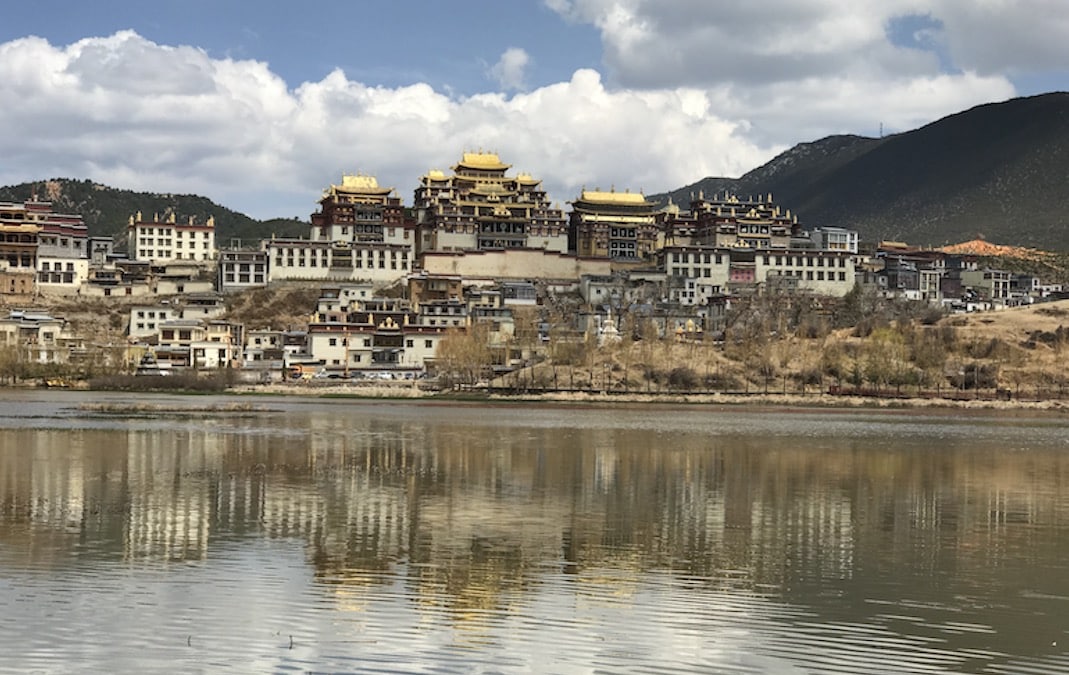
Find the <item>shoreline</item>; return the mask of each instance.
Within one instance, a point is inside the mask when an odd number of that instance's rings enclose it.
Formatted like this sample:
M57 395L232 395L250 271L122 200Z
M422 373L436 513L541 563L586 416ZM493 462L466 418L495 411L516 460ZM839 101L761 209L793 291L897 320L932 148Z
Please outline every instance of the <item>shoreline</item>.
M3 385L0 390L16 391L21 390L91 392L132 395L157 394L188 396L229 396L251 398L276 396L314 399L402 401L448 404L461 403L515 405L527 403L602 406L652 405L732 407L769 410L810 409L833 411L938 411L942 410L1069 413L1069 399L1018 399L918 397L914 396L866 396L820 393L705 393L695 394L664 392L660 393L585 392L569 391L534 393L506 393L481 389L469 391L429 391L407 382L393 383L332 384L278 383L243 384L210 391L175 389L90 389L82 383L73 383L67 387L43 387L35 384Z
M422 401L518 404L523 403L565 403L591 405L704 405L758 408L801 408L835 410L976 410L1069 412L1069 400L972 399L857 396L817 393L803 395L767 393L741 394L611 393L563 392L532 394L506 394L481 390L470 392L445 391L437 392L425 391L410 385L360 385L306 386L291 384L262 384L231 387L223 393L241 396L299 396L311 398L354 399L387 399Z

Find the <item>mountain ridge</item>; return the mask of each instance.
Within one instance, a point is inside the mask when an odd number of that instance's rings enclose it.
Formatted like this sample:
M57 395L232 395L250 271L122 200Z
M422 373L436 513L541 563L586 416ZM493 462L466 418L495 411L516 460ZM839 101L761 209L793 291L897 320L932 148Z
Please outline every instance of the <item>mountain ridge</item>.
M864 240L894 239L920 245L939 245L983 236L992 240L1042 248L1067 249L1064 233L1069 202L1069 92L1056 92L978 106L943 118L914 130L879 138L839 135L797 145L737 179L709 177L681 188L648 197L659 204L671 200L686 208L691 193L729 189L740 196L773 193L776 203L798 215L803 226L834 226L858 230Z

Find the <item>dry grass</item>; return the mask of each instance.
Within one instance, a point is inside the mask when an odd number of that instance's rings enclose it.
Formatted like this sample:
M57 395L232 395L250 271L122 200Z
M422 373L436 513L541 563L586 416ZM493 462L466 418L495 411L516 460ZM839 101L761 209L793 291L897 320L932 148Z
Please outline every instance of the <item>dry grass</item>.
M567 360L549 361L499 379L493 386L521 390L556 389L631 394L687 394L689 399L706 392L741 393L811 394L834 387L859 388L869 393L900 398L908 395L973 397L1019 396L1041 399L1069 396L1069 379L1063 364L1064 352L1069 346L1069 300L981 314L948 316L937 322L903 320L858 338L848 328L817 339L795 336L779 339L753 340L717 345L706 342L647 341L625 342L600 348L580 343Z
M311 315L316 309L321 289L319 284L312 286L284 286L268 289L257 289L227 296L227 319L245 324L246 329L288 329L301 330L306 328Z
M200 406L171 406L143 403L84 403L77 406L79 411L99 414L122 415L151 415L174 414L229 413L266 412L266 408L248 403L229 402L229 403Z

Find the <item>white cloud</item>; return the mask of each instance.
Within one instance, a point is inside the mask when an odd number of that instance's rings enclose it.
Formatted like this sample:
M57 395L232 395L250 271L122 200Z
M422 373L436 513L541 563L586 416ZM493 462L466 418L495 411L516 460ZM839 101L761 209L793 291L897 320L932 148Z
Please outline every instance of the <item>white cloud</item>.
M599 22L617 81L660 79L662 83L627 88L608 86L596 70L578 70L568 80L523 92L521 87L529 59L523 50L506 50L494 70L503 88L521 88L518 94L488 93L464 98L436 91L425 83L388 89L351 80L340 70L292 89L263 62L214 58L198 48L161 46L129 31L61 47L33 37L0 44L0 127L8 132L0 137L0 185L56 176L86 178L129 189L199 193L258 217L308 215L323 187L354 170L377 175L381 184L394 186L408 203L419 177L430 168L448 169L466 149L497 150L504 161L541 178L555 201L572 200L582 186L653 191L675 188L709 175L738 176L794 144L839 132L875 132L882 121L889 130L910 128L977 103L1006 98L1014 93L1006 78L975 73L943 74L934 71L926 53L877 44L874 25L856 12L826 20L827 45L800 50L797 79L775 78L773 64L792 60L783 48L763 47L769 76L749 82L706 75L727 58L720 47L695 67L688 62L705 32L725 30L688 24L688 10L708 19L702 1L667 3L675 9L653 16L642 2L599 3L594 0L553 0L554 7L574 19ZM670 58L686 65L688 76L652 78L652 68ZM825 53L846 52L859 61L836 69L820 65ZM619 51L624 44L645 50L650 67ZM653 45L668 28L683 30L676 44ZM768 21L766 28L788 42L785 24ZM731 35L732 45L746 46L755 40ZM854 24L846 38L830 39ZM758 23L760 17L731 10ZM786 12L794 0L781 0Z
M211 58L199 49L163 47L130 32L57 47L34 37L0 45L0 98L21 103L0 108L0 127L14 131L0 138L0 181L6 184L54 176L88 178L124 188L201 193L257 216L308 214L320 190L346 170L376 174L383 184L395 186L408 202L419 176L431 168L449 168L466 149L489 148L520 170L542 178L555 201L571 200L583 185L653 190L669 189L709 174L738 174L766 160L779 147L755 145L741 134L745 127L713 114L707 93L692 89L645 92L609 91L596 71L580 70L568 81L518 94L489 93L461 99L437 92L424 83L398 88L371 87L348 79L340 70L291 90L261 62Z
M754 83L789 82L807 78L834 78L846 73L852 78L884 79L923 78L938 74L938 58L919 58L916 50L893 46L886 35L889 23L902 16L923 15L942 26L942 40L954 69L1002 78L1020 71L1065 71L1063 46L1069 36L1069 18L1062 0L776 0L741 2L722 0L545 0L548 7L570 20L592 24L601 32L605 64L614 83L627 87L713 86L724 83L747 87Z
M511 47L504 52L496 63L489 70L489 74L499 85L504 91L525 89L525 77L530 58L527 52L521 48Z

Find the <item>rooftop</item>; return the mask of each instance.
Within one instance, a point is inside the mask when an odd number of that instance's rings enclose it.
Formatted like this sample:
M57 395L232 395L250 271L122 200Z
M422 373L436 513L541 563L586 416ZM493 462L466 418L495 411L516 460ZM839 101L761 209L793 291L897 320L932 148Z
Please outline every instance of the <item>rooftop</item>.
M647 206L652 204L646 201L644 195L640 192L633 193L628 191L622 192L610 191L588 190L583 189L580 196L580 201L595 203L641 206Z
M507 170L510 166L501 162L497 153L481 152L464 152L461 161L458 163L457 168L462 167L485 170Z

